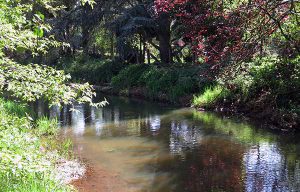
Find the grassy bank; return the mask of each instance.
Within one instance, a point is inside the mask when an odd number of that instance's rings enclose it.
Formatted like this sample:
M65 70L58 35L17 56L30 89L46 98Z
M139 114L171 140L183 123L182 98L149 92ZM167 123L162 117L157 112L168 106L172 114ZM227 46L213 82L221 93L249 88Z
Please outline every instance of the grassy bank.
M31 112L28 108L26 104L12 102L0 98L0 184L2 192L10 192L15 191L22 192L71 191L71 187L61 183L55 179L55 164L61 157L63 148L55 146L53 142L58 129L56 121L44 117L33 121L30 117Z
M183 105L192 105L198 108L209 110L215 110L241 114L259 120L264 118L264 122L271 124L275 127L286 129L295 129L299 127L300 111L300 66L299 57L294 59L281 59L276 56L269 56L267 57L261 57L248 62L228 65L216 73L211 70L211 66L207 64L196 65L180 64L174 64L167 66L162 66L159 64L125 64L118 61L102 60L90 59L81 57L64 63L62 66L72 76L74 81L88 81L96 85L108 84L113 88L107 92L115 93L127 96L134 96L156 101L160 101Z
M69 73L71 74L73 81L80 82L87 81L95 85L104 85L109 84L112 88L111 92L127 96L134 96L156 101L161 101L176 104L190 104L192 97L192 95L203 91L208 86L214 84L205 75L201 76L202 72L207 72L209 67L208 65L194 66L187 64L183 65L175 64L171 66L160 66L160 64L153 64L149 65L145 64L127 64L117 60L112 61L110 60L100 60L89 58L79 57L75 59L67 59L61 60L59 67Z
M217 85L213 87L207 88L204 92L194 96L193 102L194 106L208 109L217 108L220 110L229 110L236 113L239 113L272 125L276 128L295 130L293 129L299 129L300 121L300 57L293 59L280 59L275 56L270 56L266 57L254 59L252 62L243 63L235 67L239 67L238 73L233 73L232 65L223 71L216 80Z

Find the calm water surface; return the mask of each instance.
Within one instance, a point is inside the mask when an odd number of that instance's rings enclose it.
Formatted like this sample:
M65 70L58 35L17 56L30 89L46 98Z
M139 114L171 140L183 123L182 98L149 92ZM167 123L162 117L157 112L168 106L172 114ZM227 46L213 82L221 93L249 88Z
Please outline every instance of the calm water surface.
M98 164L108 170L117 173L128 183L128 187L134 191L165 192L171 191L178 192L242 191L253 192L263 192L276 191L280 192L291 191L300 192L300 135L278 135L262 129L256 128L246 123L219 117L213 113L199 112L192 109L179 109L160 106L156 104L124 98L108 97L109 105L103 108L96 109L83 105L74 106L80 112L72 112L66 107L60 111L54 109L50 112L52 116L57 116L62 123L62 133L74 140L76 153L81 157L96 165Z

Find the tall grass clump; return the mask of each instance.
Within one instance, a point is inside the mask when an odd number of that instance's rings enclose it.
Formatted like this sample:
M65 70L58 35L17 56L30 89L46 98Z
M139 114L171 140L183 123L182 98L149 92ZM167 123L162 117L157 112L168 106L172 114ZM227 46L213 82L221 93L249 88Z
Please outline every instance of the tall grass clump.
M44 116L37 119L36 124L36 129L35 129L39 136L40 135L56 135L58 132L58 123L57 119L50 119L47 117Z
M218 102L220 102L228 97L230 93L229 90L228 90L220 85L215 85L217 86L210 87L205 89L205 90L202 94L198 96L194 96L193 101L193 105L199 107L207 108L211 108L215 106Z

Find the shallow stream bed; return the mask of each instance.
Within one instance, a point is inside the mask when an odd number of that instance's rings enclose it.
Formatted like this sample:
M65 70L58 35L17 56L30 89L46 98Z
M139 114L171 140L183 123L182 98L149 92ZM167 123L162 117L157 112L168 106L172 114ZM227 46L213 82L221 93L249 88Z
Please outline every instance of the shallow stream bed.
M61 134L73 140L74 144L74 151L77 157L87 162L92 169L85 179L76 184L81 191L109 191L124 192L128 191L163 192L173 191L178 192L243 191L252 192L291 191L296 192L300 191L300 135L285 135L273 133L269 130L255 127L245 122L221 117L213 113L201 112L187 108L179 109L138 100L132 100L127 98L107 97L110 104L103 108L98 109L83 105L76 105L77 112L69 112L68 107L61 110L51 110L50 115L57 116L61 123Z

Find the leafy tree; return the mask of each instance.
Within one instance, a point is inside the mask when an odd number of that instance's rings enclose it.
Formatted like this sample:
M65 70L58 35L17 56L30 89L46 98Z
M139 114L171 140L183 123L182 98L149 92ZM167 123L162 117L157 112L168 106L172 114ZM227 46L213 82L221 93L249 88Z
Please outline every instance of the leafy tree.
M11 1L0 1L0 87L0 93L9 93L13 96L26 101L33 101L37 99L42 98L49 100L51 104L69 104L75 100L79 102L87 102L95 106L103 105L103 103L94 104L91 99L95 94L92 87L88 84L78 85L80 84L67 84L70 77L62 71L58 71L52 68L41 65L33 64L23 65L13 60L15 54L22 52L30 53L34 56L41 54L45 54L50 47L57 47L63 44L63 43L57 41L51 36L47 37L43 34L51 29L50 25L45 23L45 16L39 12L35 12L35 7L39 5L53 14L61 8L53 6L53 2L49 0L38 1L38 4L30 2L25 2L17 0L13 0Z
M262 49L264 45L269 43L273 33L278 33L291 45L293 50L299 52L299 39L295 33L299 27L299 22L298 18L299 12L299 2L293 1L277 1L273 0L263 1L258 0L244 1L225 1L217 0L213 1L201 0L156 0L155 5L158 15L167 13L171 14L173 18L177 19L184 25L185 29L183 39L184 42L192 45L193 51L208 62L215 62L232 60L243 60L248 59L258 50ZM286 23L290 23L294 32L286 27Z

